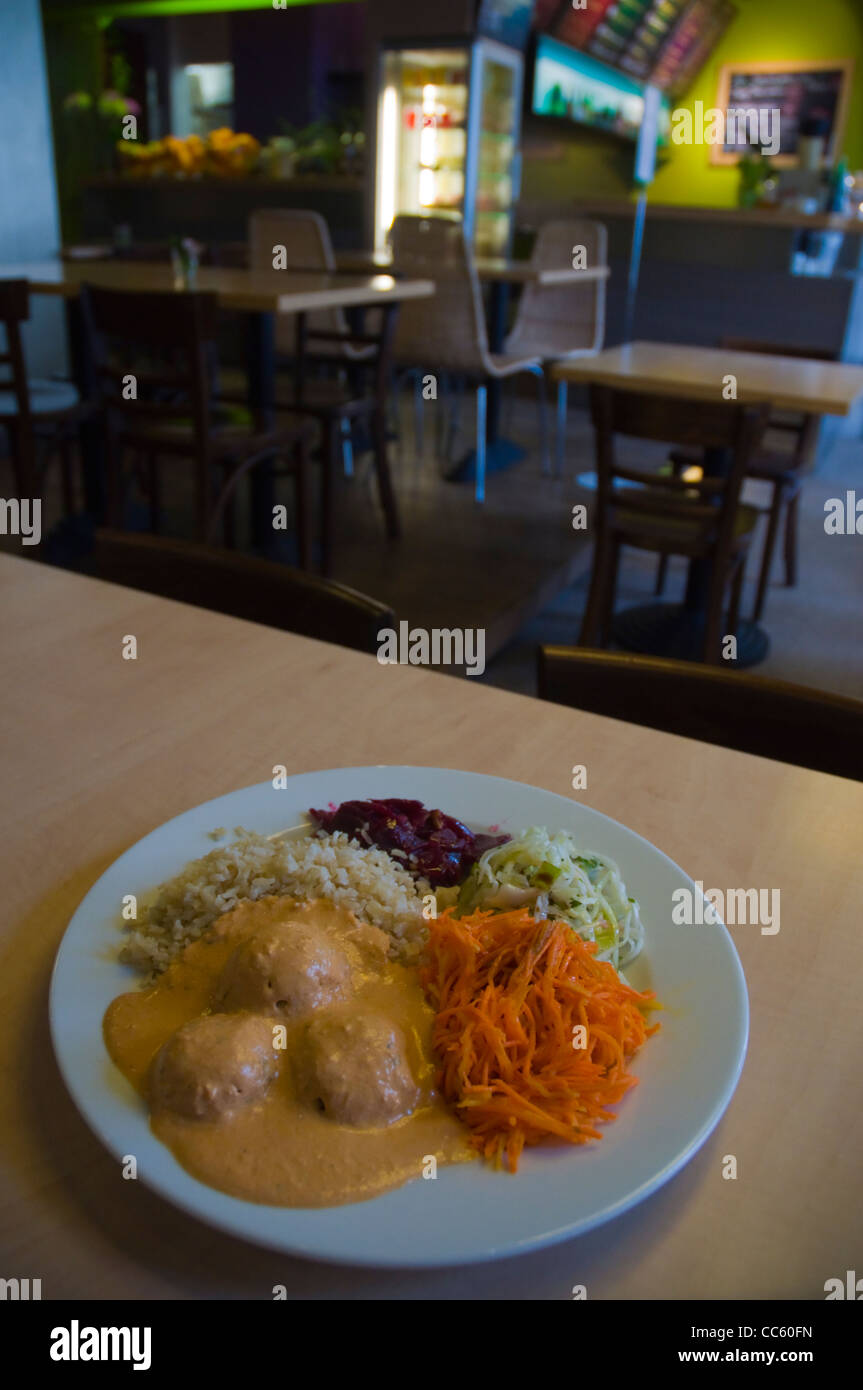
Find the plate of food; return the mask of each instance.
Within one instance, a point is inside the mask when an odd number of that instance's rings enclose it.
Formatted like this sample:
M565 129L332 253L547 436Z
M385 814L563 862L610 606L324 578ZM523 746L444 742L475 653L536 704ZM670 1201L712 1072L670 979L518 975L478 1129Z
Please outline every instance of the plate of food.
M693 1156L720 1120L740 1076L748 1035L748 1002L742 968L728 931L713 913L697 927L675 924L674 904L697 887L664 853L624 826L576 801L505 779L445 769L376 766L284 776L219 797L164 823L125 852L92 887L67 927L51 977L50 1018L54 1050L73 1101L98 1137L138 1180L209 1225L271 1248L328 1261L370 1266L429 1267L491 1259L537 1248L592 1229L651 1195Z

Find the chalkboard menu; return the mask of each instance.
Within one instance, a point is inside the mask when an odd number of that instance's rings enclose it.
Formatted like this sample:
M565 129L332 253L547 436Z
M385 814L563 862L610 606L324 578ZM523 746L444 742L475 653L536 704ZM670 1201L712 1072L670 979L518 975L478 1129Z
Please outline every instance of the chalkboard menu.
M780 148L774 162L781 166L796 164L801 127L815 123L824 132L827 157L833 158L839 155L853 64L847 59L831 62L812 62L739 65L727 65L722 68L716 106L723 110L779 112ZM712 161L722 163L734 162L746 147L747 142L742 122L738 122L734 140L712 149Z

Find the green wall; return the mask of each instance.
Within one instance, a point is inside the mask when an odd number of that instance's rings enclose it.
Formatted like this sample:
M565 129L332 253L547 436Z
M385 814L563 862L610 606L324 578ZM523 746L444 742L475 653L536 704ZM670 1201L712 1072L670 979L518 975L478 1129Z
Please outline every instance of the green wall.
M679 105L691 108L700 99L707 109L715 105L720 65L729 62L854 58L856 66L843 144L851 169L863 169L863 0L737 0L738 14ZM548 131L544 121L527 119L524 135L523 199L558 202L570 198L627 196L631 189L632 150L618 141L588 132ZM666 163L659 169L651 189L651 199L658 203L728 207L737 205L738 173L734 166L714 166L709 163L709 146L672 146Z
M748 0L736 0L740 11L680 104L691 108L698 99L708 108L715 105L720 65L729 62L855 58L856 66L843 144L851 169L863 168L863 6L859 0ZM738 176L736 168L710 165L708 146L675 146L668 164L658 172L650 194L657 202L722 206L736 205Z

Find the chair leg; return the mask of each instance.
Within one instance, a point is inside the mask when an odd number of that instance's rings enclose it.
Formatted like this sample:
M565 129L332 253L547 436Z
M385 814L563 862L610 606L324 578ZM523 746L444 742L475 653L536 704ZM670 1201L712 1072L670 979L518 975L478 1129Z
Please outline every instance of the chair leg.
M669 561L669 555L664 553L660 555L654 592L656 596L662 596L664 592L668 569Z
M560 380L557 386L556 428L555 443L555 476L560 477L563 469L566 432L568 397L568 383L564 380Z
M161 530L161 480L157 457L154 451L148 451L145 462L146 466L147 488L150 513L150 531L155 534L159 534Z
M212 482L209 459L205 457L197 460L196 483L196 522L197 538L201 543L206 543L209 530L212 502ZM155 511L151 500L151 530Z
M452 460L455 444L460 431L461 421L461 411L464 393L464 381L458 376L454 381L453 396L453 404L449 415L447 437L445 441L445 457L448 462Z
M599 645L602 626L602 617L605 607L605 590L609 575L610 543L598 539L595 545L588 600L583 618L578 640L580 646L595 647Z
M65 516L71 516L75 511L75 489L73 443L71 436L62 435L59 442L61 469L63 504Z
M354 469L353 446L351 427L349 419L345 416L341 421L342 450L343 472L346 477L353 477Z
M734 571L728 615L728 632L736 636L738 630L743 583L746 563L745 552L739 559Z
M603 648L607 647L610 642L620 554L620 544L614 541L610 547L610 551L607 561L607 575L605 580L600 619L599 645Z
M728 568L714 562L707 607L702 660L705 664L721 665L722 627L724 612L724 598L729 572ZM741 559L741 567L745 562Z
M476 443L475 466L475 500L480 503L485 502L486 460L486 441L487 387L484 383L476 387Z
M546 391L546 379L544 369L540 366L536 372L538 391L538 406L540 433L541 469L543 475L549 475L551 470L549 451L548 413Z
M796 586L798 573L797 556L798 511L799 491L795 491L787 502L784 539L784 554L786 585L790 587Z
M333 536L335 515L334 478L335 461L334 456L334 426L332 420L325 420L322 425L321 452L322 475L321 480L321 572L325 578L331 574Z
M313 541L312 528L311 486L309 453L306 441L301 439L295 446L295 499L297 518L297 530L299 566L303 571L311 570Z
M123 515L122 452L115 437L109 430L106 435L105 462L107 481L106 514L109 526L113 529L122 529Z
M780 482L774 482L773 487L773 494L768 518L768 522L753 613L753 621L759 621L764 609L781 513L783 504L783 490Z
M401 532L397 503L393 486L388 457L385 412L383 405L377 405L372 413L371 426L374 460L380 501L384 514L387 534L390 539L397 539Z
M417 461L421 460L424 454L424 404L422 394L422 372L417 372L414 377L414 410L415 432L415 450Z
M227 549L236 549L236 491L234 487L230 492L225 502L222 519L223 543ZM225 474L229 472L228 466Z

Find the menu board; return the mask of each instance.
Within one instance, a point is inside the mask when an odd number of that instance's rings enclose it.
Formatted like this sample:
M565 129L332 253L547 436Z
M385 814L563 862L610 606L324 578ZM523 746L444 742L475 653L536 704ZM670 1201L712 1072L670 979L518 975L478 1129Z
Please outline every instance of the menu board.
M731 0L692 0L672 31L651 74L651 82L675 96L684 92L703 65L721 35L730 23L736 12Z
M558 40L580 49L643 83L648 82L675 96L683 91L703 64L720 36L737 11L731 0L591 0L581 9L566 3L560 7L555 18L549 19L549 0L541 0L542 23L535 16L534 27L550 30Z
M836 61L739 65L726 65L721 71L717 106L721 109L779 111L780 149L775 161L779 166L796 163L801 126L810 121L817 121L826 127L826 153L830 159L838 153L843 131L847 99L853 65L849 59ZM715 162L733 162L744 149L741 136L739 143L713 147L712 156Z

